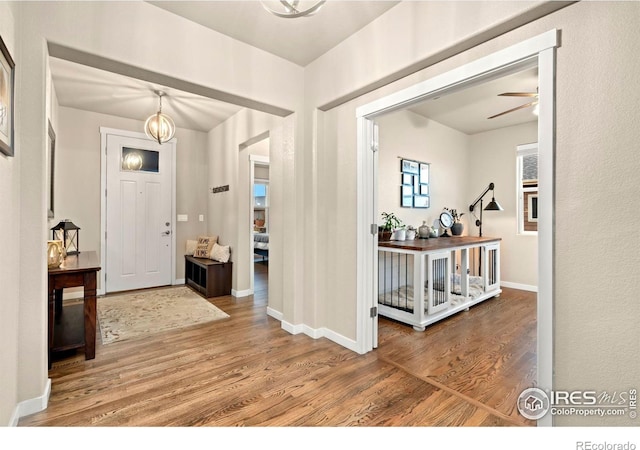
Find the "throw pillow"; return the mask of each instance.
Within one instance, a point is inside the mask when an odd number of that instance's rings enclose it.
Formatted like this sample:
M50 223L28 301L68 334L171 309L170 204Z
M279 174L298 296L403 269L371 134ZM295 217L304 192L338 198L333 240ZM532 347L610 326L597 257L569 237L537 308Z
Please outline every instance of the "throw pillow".
M197 245L193 256L203 258L209 258L211 250L213 246L217 241L217 236L200 236L198 239Z
M220 262L225 263L229 261L230 257L230 246L223 246L216 243L211 250L210 255L210 259Z
M186 247L185 254L188 255L194 255L194 253L197 247L198 241L196 240L187 240L186 243Z

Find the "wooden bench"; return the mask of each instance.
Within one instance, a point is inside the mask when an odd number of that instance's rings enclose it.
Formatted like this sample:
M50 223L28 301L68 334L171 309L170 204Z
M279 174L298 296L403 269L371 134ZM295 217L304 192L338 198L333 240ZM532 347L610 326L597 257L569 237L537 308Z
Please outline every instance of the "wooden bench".
M232 265L231 261L224 263L205 258L201 258L185 255L185 283L194 289L206 298L222 296L231 294Z

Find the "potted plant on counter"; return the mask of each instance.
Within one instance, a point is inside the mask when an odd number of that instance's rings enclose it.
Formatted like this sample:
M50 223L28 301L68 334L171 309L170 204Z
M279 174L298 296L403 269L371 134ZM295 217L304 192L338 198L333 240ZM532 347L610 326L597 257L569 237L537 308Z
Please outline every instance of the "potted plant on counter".
M461 221L461 217L465 214L463 213L458 213L456 209L443 208L449 212L454 220L453 226L452 224L451 228L451 232L453 236L458 236L462 235L464 229L464 225Z
M382 214L383 224L379 228L379 241L387 241L391 240L391 236L393 232L397 229L402 226L401 220L393 213L389 213L383 212Z

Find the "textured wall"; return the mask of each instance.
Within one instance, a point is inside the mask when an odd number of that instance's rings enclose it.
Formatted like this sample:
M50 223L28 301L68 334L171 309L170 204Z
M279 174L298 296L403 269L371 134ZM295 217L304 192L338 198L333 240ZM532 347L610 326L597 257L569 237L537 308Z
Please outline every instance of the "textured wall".
M249 157L251 146L245 147L246 143L257 137L265 135L281 125L283 119L267 114L244 109L210 131L208 135L208 179L209 187L229 185L229 191L208 195L206 200L208 204L208 231L219 236L219 240L222 244L231 246L231 259L234 263L232 286L233 291L247 291L250 287L249 266L252 262L251 250L252 246L251 233L250 209L252 190L250 179L250 162ZM269 152L273 157L272 165L282 166L281 148ZM276 198L276 205L270 208L270 217L274 218L283 212ZM269 185L278 193L278 185L283 181L279 178L274 178ZM277 276L278 269L277 264L271 264L273 276ZM283 231L272 228L274 236Z
M19 260L19 239L14 238L5 240L3 252L4 256L0 272L0 337L0 341L4 343L0 348L0 358L3 362L0 374L0 426L10 425L18 397L18 329L19 293L19 273L18 266L15 262ZM0 216L7 236L15 237L19 236L20 224L20 156L18 151L13 159L0 154ZM15 30L13 8L11 4L4 2L0 2L0 35L15 60L20 55L16 54Z
M394 212L407 225L412 225L417 228L425 221L430 225L437 220L444 207L456 209L460 212L466 212L467 198L468 171L466 162L468 149L468 135L409 111L405 110L381 117L375 121L379 124L379 138L380 142L378 180L378 212ZM429 209L400 207L400 161L399 156L430 164L430 191L431 205Z
M100 212L100 127L104 127L142 133L144 122L140 121L65 107L61 107L59 124L57 132L55 204L55 218L52 226L64 219L70 219L81 228L81 250L95 250L100 258L101 237L100 232L101 221ZM206 231L206 222L198 222L199 213L206 216L206 198L207 190L206 167L207 156L206 147L206 133L178 128L176 132L176 214L188 214L188 222L174 222L174 228L176 235L176 279L184 278L184 250L187 239L193 239ZM80 184L84 189L77 189Z
M557 388L622 391L639 385L640 360L637 356L640 339L640 303L632 293L640 280L640 234L620 228L616 223L638 223L640 214L635 204L637 175L640 168L640 155L637 151L640 91L628 88L635 83L640 72L640 60L634 56L640 51L640 2L582 2L559 16L562 30L562 46L558 51L557 98L556 235L555 371ZM569 416L557 419L558 424L593 426L614 424L639 425L627 416L603 419Z
M469 175L469 189L467 195L468 203L472 202L492 181L495 185L495 198L505 210L499 212L487 211L483 212L483 236L501 236L501 278L503 282L514 283L530 288L537 287L538 281L538 247L537 236L517 234L516 193L516 146L537 141L537 121L524 124L481 133L470 136L468 165ZM479 229L474 225L475 217L467 212L472 220L469 222L471 235L477 235ZM485 197L484 206L491 199L489 194ZM474 212L479 217L478 209Z
M18 119L21 124L19 168L7 169L15 183L12 206L6 205L18 230L14 252L19 257L15 274L19 275L19 284L10 283L8 289L13 288L19 302L18 351L21 357L9 356L7 364L17 366L19 383L17 397L14 403L42 396L47 382L46 321L46 274L45 257L42 246L48 235L45 195L46 101L45 65L48 41L101 58L110 59L181 80L192 82L220 92L225 99L235 99L291 111L297 110L302 99L302 69L296 65L188 21L145 2L16 2L0 11L0 25L9 37L15 32L16 40L20 42L20 70L17 82ZM164 58L158 58L156 50L163 47ZM15 27L6 10L13 10Z
M640 315L640 304L632 294L638 281L640 237L632 232L620 233L619 226L606 226L609 216L635 224L640 218L640 213L631 203L637 190L634 174L640 169L640 158L636 152L639 91L630 88L640 68L637 55L640 44L638 30L639 2L579 2L398 81L332 109L326 113L323 128L324 154L319 160L318 178L338 177L320 197L321 218L330 221L337 217L342 225L339 236L348 236L352 239L333 239L320 255L324 279L332 282L317 295L327 302L326 325L350 338L356 335L355 306L355 261L353 240L357 207L355 190L333 188L353 181L357 173L355 111L358 106L555 28L562 30L561 47L557 50L555 254L554 271L555 281L553 342L555 387L564 389L621 391L637 385L640 362L635 356L640 335L637 319ZM567 416L554 420L558 425L634 425L628 416L607 418ZM399 21L377 35L380 41L393 40L393 31L405 26ZM335 224L326 223L327 233L318 234L321 238L334 237ZM393 41L397 46L410 46L415 37ZM330 64L357 65L360 59L334 61ZM366 61L371 47L362 45L360 56ZM428 42L431 30L425 26L420 37ZM323 64L323 58L313 64Z

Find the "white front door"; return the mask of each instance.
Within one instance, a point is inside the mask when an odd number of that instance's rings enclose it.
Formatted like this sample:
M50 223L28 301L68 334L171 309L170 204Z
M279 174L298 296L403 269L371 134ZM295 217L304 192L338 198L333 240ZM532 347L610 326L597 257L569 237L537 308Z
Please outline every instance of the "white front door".
M161 145L144 138L106 134L106 209L105 260L106 292L112 292L168 285L172 283L173 224L172 219L172 189L174 144L170 142Z

